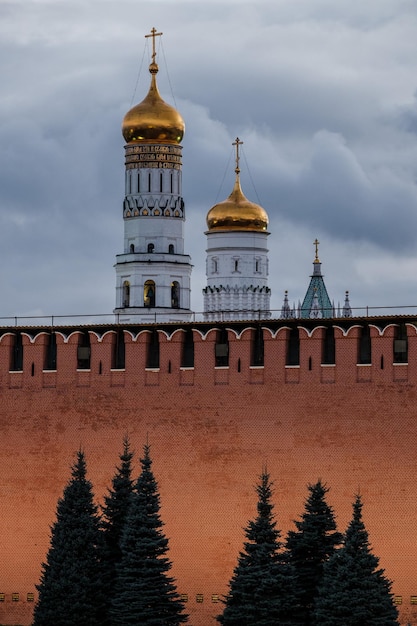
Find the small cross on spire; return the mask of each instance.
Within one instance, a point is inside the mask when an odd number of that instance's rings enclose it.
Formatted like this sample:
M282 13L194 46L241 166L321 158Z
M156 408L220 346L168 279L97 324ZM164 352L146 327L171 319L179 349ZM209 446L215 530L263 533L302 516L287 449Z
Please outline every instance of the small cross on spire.
M152 50L153 48L152 57L152 63L155 63L156 52L155 39L158 36L162 36L163 33L161 32L158 33L154 26L153 27L150 34L144 36L147 38L152 37Z
M239 162L240 158L239 153L239 146L244 144L242 140L241 142L237 136L235 142L231 145L236 146L236 164L235 173L238 174L240 173Z
M313 244L315 247L315 258L314 262L317 263L319 263L320 262L318 256L318 247L320 243L317 238L316 238Z

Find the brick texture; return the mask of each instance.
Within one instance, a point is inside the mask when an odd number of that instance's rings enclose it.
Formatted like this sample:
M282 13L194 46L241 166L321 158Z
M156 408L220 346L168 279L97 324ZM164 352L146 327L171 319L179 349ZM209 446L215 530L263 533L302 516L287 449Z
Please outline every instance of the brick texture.
M300 365L285 366L290 324L269 322L264 325L264 366L251 366L254 326L228 324L229 366L215 367L216 325L194 325L194 368L181 368L183 328L158 327L160 356L158 368L147 368L147 354L151 328L125 328L125 369L112 369L116 328L90 328L91 361L89 369L77 369L77 352L81 329L57 329L57 370L44 371L48 331L40 329L4 329L0 343L1 442L0 453L0 594L0 623L30 625L35 587L49 543L49 529L76 450L83 446L98 503L102 500L114 472L124 435L128 433L138 457L148 436L161 495L162 513L179 592L187 595L191 626L210 626L223 606L213 600L225 593L244 538L243 527L257 513L254 486L265 462L273 480L277 521L285 536L303 509L307 483L322 479L331 489L328 502L334 506L340 531L349 523L353 498L359 489L364 501L364 516L373 548L401 600L401 623L417 624L410 598L417 595L415 567L417 560L417 334L411 319L369 321L372 339L372 363L357 365L359 334L364 320L350 320L348 327L335 324L335 364L321 364L324 330L319 321L300 326ZM397 324L407 322L408 362L393 363L393 345ZM10 371L15 332L22 332L23 370Z

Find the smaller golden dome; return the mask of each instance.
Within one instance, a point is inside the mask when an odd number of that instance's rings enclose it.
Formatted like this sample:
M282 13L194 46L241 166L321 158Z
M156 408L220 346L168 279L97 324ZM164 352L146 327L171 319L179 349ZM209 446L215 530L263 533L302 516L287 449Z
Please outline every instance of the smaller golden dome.
M249 201L244 195L241 188L239 176L239 171L237 168L236 173L236 178L233 190L228 198L212 207L207 215L206 220L209 231L249 231L266 232L268 225L268 216L266 211L259 205Z
M183 119L176 109L169 105L161 98L156 81L156 75L158 71L158 65L153 61L150 65L149 70L151 74L151 83L149 91L147 95L143 101L135 106L125 115L122 126L122 133L127 143L139 142L154 143L169 143L180 144L184 133L185 127Z

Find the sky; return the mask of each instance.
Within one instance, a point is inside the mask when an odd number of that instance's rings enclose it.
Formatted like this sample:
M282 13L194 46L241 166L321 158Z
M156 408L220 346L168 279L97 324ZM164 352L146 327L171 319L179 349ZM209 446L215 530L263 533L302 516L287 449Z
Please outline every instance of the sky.
M144 36L154 27L164 34L157 44L158 84L163 98L179 110L187 126L183 142L183 194L186 208L185 251L192 256L192 309L202 312L205 279L206 215L210 207L229 196L234 180L233 140L238 136L242 140L241 181L245 195L268 211L271 306L278 316L286 289L295 305L304 297L312 273L316 237L320 241L319 254L330 300L343 304L346 289L355 313L383 312L387 306L404 313L417 311L417 10L416 0L276 0L269 2L258 0L0 0L0 318L21 317L111 314L115 304L115 256L123 252L124 144L120 126L126 112L145 97L149 86L150 44Z

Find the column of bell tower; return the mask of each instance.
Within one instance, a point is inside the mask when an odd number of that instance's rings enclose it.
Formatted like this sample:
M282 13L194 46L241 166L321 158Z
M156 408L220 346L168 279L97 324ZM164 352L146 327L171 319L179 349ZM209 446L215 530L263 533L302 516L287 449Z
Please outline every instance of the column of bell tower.
M191 259L184 252L184 233L185 211L182 195L181 143L185 126L181 115L161 98L156 81L158 66L155 61L155 38L161 34L152 29L151 33L153 48L152 60L149 69L151 76L151 84L147 95L143 101L128 111L123 121L122 130L125 141L125 198L123 204L124 236L124 252L116 256L116 307L114 312L123 317L123 321L163 321L187 320L191 318L190 297Z

